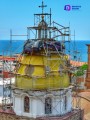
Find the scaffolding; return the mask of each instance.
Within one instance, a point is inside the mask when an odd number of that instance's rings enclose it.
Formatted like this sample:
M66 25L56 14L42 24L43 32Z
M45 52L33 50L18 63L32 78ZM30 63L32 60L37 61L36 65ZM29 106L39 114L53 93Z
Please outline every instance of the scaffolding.
M3 110L12 109L12 98L11 83L13 82L12 75L13 77L12 71L13 73L14 66L12 66L13 60L12 59L11 52L12 44L10 40L10 50L6 51L3 51L3 57L2 62L3 66L2 73L2 78L3 84L2 82L3 86L3 95L2 104L2 108ZM8 58L6 58L8 54L9 58L9 61Z
M50 118L49 117L52 110L54 109L56 116L59 115L61 116L65 114L66 113L62 113L62 108L63 110L63 111L67 109L67 93L68 95L71 90L72 92L72 86L69 86L70 83L68 75L71 71L70 70L70 62L69 57L65 52L65 44L66 42L70 42L70 27L65 27L61 25L54 21L52 23L51 18L51 8L49 15L48 13L44 13L44 7L46 7L42 1L42 5L40 6L38 6L42 8L42 13L38 14L34 14L34 27L27 27L27 35L13 35L11 30L10 34L11 34L10 40L12 41L12 37L15 36L27 36L27 40L24 45L20 60L17 62L15 74L16 81L15 82L15 86L12 87L13 91L14 94L19 94L21 93L16 93L16 90L19 90L26 93L30 96L33 96L41 100L43 104L46 104L45 111L48 118L49 120ZM12 98L12 93L11 86L12 86L11 79L9 85L6 85L5 86L3 82L3 88L4 86L3 92L6 92L4 91L7 87L8 86L10 89L10 102ZM32 51L25 51L25 47L29 44L32 46L30 47L35 46L30 50ZM2 103L5 109L7 108L6 96L4 96L2 99L6 101ZM76 108L80 109L79 103L80 99L77 99L79 97L77 96L76 101ZM54 107L51 105L52 101L50 98L50 96L54 96L55 98L54 99L55 106ZM44 95L42 94L46 94L46 97L48 94L47 100L46 98L44 102L40 97ZM36 46L37 42L41 44L39 47L41 49L36 49ZM58 113L57 109L58 105L60 107L59 110L60 110ZM57 44L61 45L61 48L57 48L60 46L57 47ZM77 88L78 87L74 86L75 90L74 88L75 91ZM12 104L10 104L10 108L12 108ZM74 95L77 95L77 93L76 94L74 90ZM57 96L58 98L58 100L55 99ZM35 52L38 50L40 52ZM67 39L64 38L67 37ZM58 42L58 43L56 42L57 40ZM34 37L31 36L33 35ZM36 64L35 62L36 59ZM58 81L55 80L57 79ZM48 105L49 103L49 107Z
M12 110L13 102L12 90L12 86L14 83L15 82L14 77L15 67L20 59L22 58L19 56L20 57L18 60L18 56L14 56L12 50L12 37L21 36L28 36L26 35L20 35L12 34L12 30L10 30L10 42L8 50L4 51L3 52L2 56L3 55L2 63L3 65L2 69L3 67L2 72L3 84L2 82L3 86L3 93L2 104L2 108L4 111L10 109L8 110ZM6 78L4 74L6 74L4 72L5 70L8 74L8 75ZM14 62L15 60L15 64ZM10 60L7 60L8 59Z

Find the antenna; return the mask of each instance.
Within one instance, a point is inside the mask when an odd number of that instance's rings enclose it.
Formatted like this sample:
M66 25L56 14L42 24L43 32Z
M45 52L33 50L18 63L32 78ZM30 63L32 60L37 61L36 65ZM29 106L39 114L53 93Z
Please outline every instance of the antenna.
M50 9L50 27L51 25L51 7Z

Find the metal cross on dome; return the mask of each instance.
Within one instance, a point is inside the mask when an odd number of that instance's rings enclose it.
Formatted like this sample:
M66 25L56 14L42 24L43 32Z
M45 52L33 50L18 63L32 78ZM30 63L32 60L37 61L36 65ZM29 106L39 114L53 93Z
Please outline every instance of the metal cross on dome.
M48 6L43 4L45 3L42 1L42 5L38 7L41 7L42 9L42 15L43 13L44 7L46 7Z

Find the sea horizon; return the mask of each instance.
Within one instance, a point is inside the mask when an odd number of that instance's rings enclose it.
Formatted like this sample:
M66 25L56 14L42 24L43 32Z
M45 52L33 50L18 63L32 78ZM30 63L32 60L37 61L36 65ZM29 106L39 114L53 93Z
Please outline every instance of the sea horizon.
M65 43L65 47L66 49L65 53L70 55L71 56L73 60L85 62L87 62L88 57L87 54L87 45L85 44L90 44L90 40L71 40L70 43L68 42ZM8 55L11 49L12 52L12 56L14 54L20 54L22 52L23 48L23 46L26 40L11 40L13 41L9 40L7 40L3 39L5 40L0 40L0 46L1 44L0 51L0 55L3 55L4 52L4 55ZM77 56L76 58L74 57Z

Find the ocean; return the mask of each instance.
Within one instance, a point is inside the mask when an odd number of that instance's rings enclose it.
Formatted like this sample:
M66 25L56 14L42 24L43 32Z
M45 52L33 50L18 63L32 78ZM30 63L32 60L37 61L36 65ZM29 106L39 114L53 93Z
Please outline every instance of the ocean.
M87 58L88 60L87 55L87 48L86 44L90 44L90 40L74 40L76 41L66 42L65 45L66 50L65 48L66 51L64 51L68 54L70 54L72 60L73 59L79 61L87 62ZM0 55L9 55L10 53L10 51L12 55L17 54L22 52L24 43L26 41L22 40L11 40L13 41L7 40L0 40Z
M71 59L77 60L78 61L87 62L88 60L88 49L87 44L90 44L90 40L77 40L73 41L69 42L71 43L66 43L66 53L70 54L69 53L70 53L71 57ZM69 49L71 51L69 52L68 51ZM70 44L70 45L69 46L69 44ZM75 57L76 56L78 57Z

